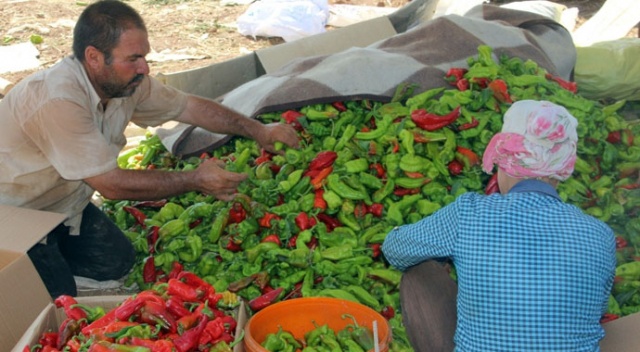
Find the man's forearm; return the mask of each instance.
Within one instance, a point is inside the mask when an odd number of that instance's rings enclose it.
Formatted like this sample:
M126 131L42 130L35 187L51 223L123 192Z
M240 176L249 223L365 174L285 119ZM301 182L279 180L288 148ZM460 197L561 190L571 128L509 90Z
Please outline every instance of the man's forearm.
M195 178L196 173L188 171L135 170L127 170L117 169L108 173L84 180L105 198L116 200L124 199L129 200L150 200L161 199L179 195L191 191L197 190L197 182Z
M229 108L216 102L199 97L194 96L190 96L185 110L182 115L178 118L178 121L197 126L216 133L242 136L251 138L255 138L262 124L261 122L244 116Z

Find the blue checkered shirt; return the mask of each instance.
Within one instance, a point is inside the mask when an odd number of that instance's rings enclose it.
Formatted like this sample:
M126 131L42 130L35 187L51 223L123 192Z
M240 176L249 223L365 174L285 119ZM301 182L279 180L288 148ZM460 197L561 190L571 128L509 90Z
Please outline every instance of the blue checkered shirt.
M496 194L488 196L472 193L461 195L454 202L416 223L399 227L390 232L383 243L382 251L392 265L403 271L426 260L436 258L452 258L459 278L457 303L458 318L455 336L456 351L509 351L599 351L599 342L605 335L598 321L606 309L616 267L614 234L606 224L583 213L579 208L561 201L553 187L541 181L527 180L519 182L507 195Z

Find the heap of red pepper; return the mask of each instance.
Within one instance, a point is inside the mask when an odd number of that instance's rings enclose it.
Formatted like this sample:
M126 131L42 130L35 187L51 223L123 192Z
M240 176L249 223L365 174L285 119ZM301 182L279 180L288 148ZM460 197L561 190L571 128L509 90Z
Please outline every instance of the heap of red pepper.
M191 272L182 271L166 282L158 283L151 288L128 297L118 306L106 312L102 307L91 307L81 304L72 296L62 295L54 300L56 307L63 309L66 317L59 326L58 331L48 331L41 334L37 344L24 347L23 352L48 352L65 351L72 352L87 351L92 352L113 351L148 352L229 351L237 342L235 338L237 323L234 313L218 307L218 303L222 297L210 284Z

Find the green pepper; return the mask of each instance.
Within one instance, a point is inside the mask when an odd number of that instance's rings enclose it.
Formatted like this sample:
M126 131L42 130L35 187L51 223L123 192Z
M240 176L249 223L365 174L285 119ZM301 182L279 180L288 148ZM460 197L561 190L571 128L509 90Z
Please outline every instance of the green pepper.
M400 281L402 277L402 273L396 270L392 269L374 269L369 269L368 274L369 276L377 278L381 280L389 283L395 286L399 285Z
M365 172L360 172L358 175L359 178L361 183L368 188L377 190L383 187L383 183L381 179L375 176Z
M344 287L344 289L352 294L357 297L360 302L376 310L380 310L380 302L372 296L369 291L360 286L354 285L349 285Z
M640 280L640 261L635 261L627 263L617 266L615 271L615 275L620 277L625 280L633 281L636 280Z
M394 119L392 115L384 115L381 120L376 122L376 129L371 131L363 132L359 132L355 133L355 138L362 140L370 140L379 138L386 134L389 128L392 124Z
M262 254L279 248L279 245L273 242L261 242L255 246L244 251L246 255L247 261L250 263L254 263L258 257Z
M327 202L327 205L328 209L332 210L340 208L342 204L342 199L337 193L332 190L327 190L322 194L322 198Z
M414 194L412 195L408 195L403 197L400 201L391 203L391 204L388 208L386 218L391 224L398 226L404 224L403 217L403 212L404 212L415 203L423 197L419 194Z
M351 124L347 125L340 138L337 142L333 150L337 152L343 150L346 144L356 135L357 129L355 125Z
M333 260L335 261L347 258L353 257L353 249L351 245L347 244L341 244L341 245L330 247L321 251L321 255L323 259Z
M358 303L361 303L356 296L342 289L323 289L317 293L318 296L335 298L347 300Z
M430 201L426 199L421 199L416 202L416 207L421 216L426 216L430 215L441 208L441 206L439 203Z
M364 200L367 198L368 194L355 189L349 186L340 180L340 175L332 173L327 178L327 187L338 195L342 198L354 200Z
M299 211L299 206L298 202L294 200L291 200L286 203L281 204L270 208L270 212L274 213L280 216L283 216L287 214L296 213Z
M208 239L210 243L217 243L223 231L227 224L229 217L229 213L230 205L218 212L218 214L212 224L208 235Z
M337 217L340 222L344 225L353 230L357 232L361 230L361 226L360 225L356 219L353 213L347 213L343 211L339 211Z
M388 196L392 194L395 188L395 183L392 178L388 178L385 183L383 188L381 188L374 192L372 199L374 203L380 203Z
M344 166L344 170L348 173L358 173L369 170L369 162L367 159L363 158L357 158L359 159L355 159L345 162L343 166Z
M304 170L300 169L298 169L291 172L291 173L287 175L287 179L279 182L279 190L281 193L285 193L289 191L291 189L299 182L302 177Z
M432 161L418 155L412 154L403 154L400 159L398 166L402 171L409 172L420 172L427 169L433 164Z
M185 239L185 245L188 250L182 250L178 251L178 255L181 260L188 263L192 263L199 259L202 254L203 250L203 245L202 240L199 235L189 234Z
M160 227L159 232L159 240L165 241L169 239L179 235L186 234L188 230L188 225L182 220L178 219L170 220Z
M182 206L176 203L172 202L168 202L152 217L153 219L164 223L170 220L179 218L179 216L186 210Z

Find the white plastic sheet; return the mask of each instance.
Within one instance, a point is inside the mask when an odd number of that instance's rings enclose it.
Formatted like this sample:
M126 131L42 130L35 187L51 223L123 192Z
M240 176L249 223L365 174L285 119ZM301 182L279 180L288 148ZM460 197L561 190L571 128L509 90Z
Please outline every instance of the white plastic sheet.
M288 42L303 38L312 35L322 33L326 31L325 27L329 17L329 8L327 0L261 0L253 3L248 8L237 20L237 25L239 33L246 36L251 36L255 38L259 36L266 37L280 37Z

